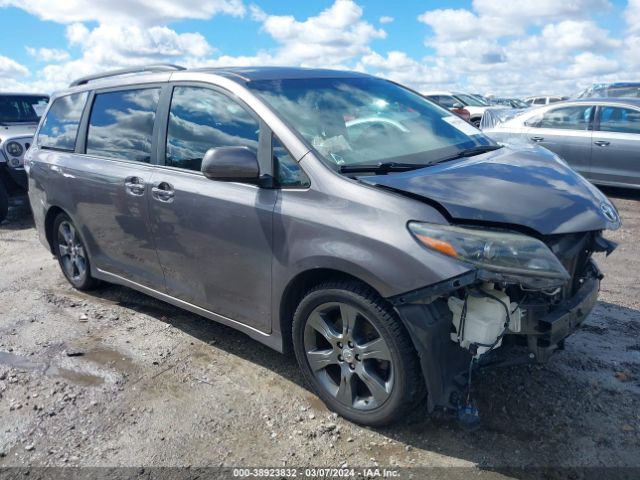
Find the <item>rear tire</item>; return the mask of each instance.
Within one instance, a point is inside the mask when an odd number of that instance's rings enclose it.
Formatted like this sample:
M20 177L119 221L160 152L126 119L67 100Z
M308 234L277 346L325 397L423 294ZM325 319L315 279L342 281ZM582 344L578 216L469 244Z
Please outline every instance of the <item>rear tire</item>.
M95 288L100 282L91 276L90 262L88 253L80 236L76 228L70 218L65 213L60 213L55 219L53 225L52 239L54 251L59 263L61 269L65 277L73 287L79 290L89 290Z
M8 194L5 187L0 178L0 223L5 220L8 214L9 198Z
M418 358L410 338L401 321L389 304L370 288L358 282L326 282L308 291L298 306L294 315L292 330L294 350L305 379L328 407L342 416L356 423L369 426L382 426L397 420L414 402L424 390Z

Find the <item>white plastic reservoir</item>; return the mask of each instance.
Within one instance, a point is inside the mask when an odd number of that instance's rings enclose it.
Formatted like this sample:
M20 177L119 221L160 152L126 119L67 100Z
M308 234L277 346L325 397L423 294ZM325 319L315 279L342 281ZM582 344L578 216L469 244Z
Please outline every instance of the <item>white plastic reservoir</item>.
M510 313L509 331L520 332L521 311L516 304L512 304L509 297L503 291L495 289L493 284L485 283L479 289L501 301L483 295L479 292L473 295L469 294L467 298L467 307L463 331L460 326L463 307L465 301L456 297L449 297L448 306L453 315L453 322L456 332L451 334L451 339L468 350L471 344L477 344L492 345L504 330L507 316L506 305ZM477 351L476 358L489 350L488 346L480 346ZM498 348L501 344L501 339L494 347Z

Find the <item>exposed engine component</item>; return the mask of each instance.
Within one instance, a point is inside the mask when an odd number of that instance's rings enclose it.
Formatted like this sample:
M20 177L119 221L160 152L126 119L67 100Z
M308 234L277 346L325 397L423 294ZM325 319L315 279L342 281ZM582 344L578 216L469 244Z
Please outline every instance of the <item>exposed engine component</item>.
M456 331L451 333L451 339L462 347L469 350L478 358L486 352L501 345L503 335L508 331L515 333L519 332L521 328L522 311L516 303L512 303L509 297L504 291L496 289L493 283L484 283L478 289L469 290L464 299L453 297L448 298L448 306L453 315L453 324Z

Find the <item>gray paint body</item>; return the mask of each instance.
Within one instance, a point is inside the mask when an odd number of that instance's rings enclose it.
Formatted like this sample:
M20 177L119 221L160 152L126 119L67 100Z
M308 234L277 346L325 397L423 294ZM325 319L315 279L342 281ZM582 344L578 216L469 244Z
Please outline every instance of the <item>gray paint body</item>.
M91 91L84 113L75 152L52 151L33 146L28 155L30 199L40 237L49 249L46 228L51 209L63 209L78 227L92 261L92 276L128 286L233 327L281 351L289 320L282 317L282 298L297 276L319 269L331 269L349 274L369 284L384 297L392 297L470 272L467 266L424 248L407 232L408 221L448 224L451 220L444 209L433 205L427 187L408 195L383 189L338 174L323 164L306 142L245 86L248 74L254 78L277 74L278 70L183 71L105 80L77 87L60 95L84 91ZM210 180L200 173L164 166L164 138L172 86L194 84L219 89L249 107L262 124L258 160L263 174L271 174L271 131L279 138L312 181L309 189L270 189L248 184ZM88 116L95 92L157 84L163 87L157 114L151 164L94 157L84 154ZM518 202L522 182L532 181L524 175L504 187L503 194ZM154 187L167 182L175 194L168 202L154 194ZM484 221L510 223L507 203L498 217L488 209ZM598 205L601 200L580 183L575 185L582 199ZM285 75L338 76L339 72L293 70ZM603 228L601 219L581 223L584 230ZM544 215L554 216L550 203L537 220L544 223ZM131 177L137 177L142 187L130 184ZM466 188L483 189L482 185L470 185ZM475 210L482 210L483 204L475 204Z

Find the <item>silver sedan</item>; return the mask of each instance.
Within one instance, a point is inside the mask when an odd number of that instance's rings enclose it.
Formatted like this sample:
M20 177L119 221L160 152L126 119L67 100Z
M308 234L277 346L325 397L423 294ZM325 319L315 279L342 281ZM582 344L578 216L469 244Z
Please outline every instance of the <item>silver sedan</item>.
M484 133L501 143L512 143L527 142L542 146L556 153L580 173L595 184L635 188L640 188L640 99L620 98L611 98L601 99L590 98L557 103L519 114L494 123L491 127L484 129Z

